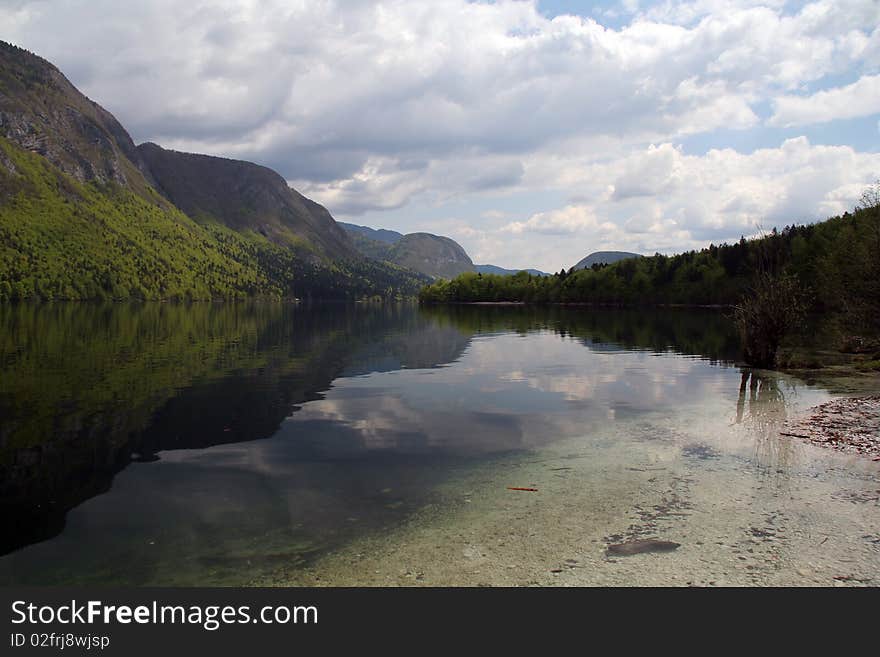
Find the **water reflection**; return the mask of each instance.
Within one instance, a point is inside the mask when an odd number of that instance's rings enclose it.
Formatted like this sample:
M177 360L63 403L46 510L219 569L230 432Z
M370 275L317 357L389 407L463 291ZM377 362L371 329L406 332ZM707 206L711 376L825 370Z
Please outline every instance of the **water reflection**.
M273 304L90 306L90 304L0 307L0 495L4 528L0 580L12 582L240 583L272 567L292 567L363 531L376 531L431 500L434 485L468 463L542 445L564 437L588 435L606 425L726 400L736 388L735 337L726 318L714 312L638 312L553 308L451 308L317 306L306 308ZM775 395L784 415L785 400L772 378L742 372L736 422L771 423Z
M755 462L769 473L786 477L796 460L795 446L790 440L780 439L780 432L788 415L788 406L786 394L782 387L778 376L768 372L743 368L741 373L735 420L737 424L748 423L755 441Z
M114 475L133 461L152 462L162 450L202 448L269 437L298 405L318 398L343 373L430 366L457 358L468 343L463 334L419 317L412 309L388 307L357 310L342 306L315 307L306 312L281 304L96 306L87 304L0 306L0 362L4 363L0 395L0 498L5 528L0 548L3 552L59 533L68 509L110 488ZM383 362L371 355L380 344Z
M744 419L744 413L746 409L746 399L748 390L748 418L760 427L768 427L777 428L786 419L786 412L785 395L779 386L779 382L776 376L742 367L737 406L736 423L741 424ZM761 430L766 434L766 428Z

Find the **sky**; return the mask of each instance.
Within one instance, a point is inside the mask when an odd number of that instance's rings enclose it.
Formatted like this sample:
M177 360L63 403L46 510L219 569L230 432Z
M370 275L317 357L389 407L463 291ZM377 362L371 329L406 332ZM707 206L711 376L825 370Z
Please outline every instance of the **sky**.
M407 232L423 231L450 236L464 246L475 262L558 272L595 250L673 253L750 236L775 227L818 220L853 209L865 187L880 178L880 0L605 0L600 2L421 0L390 1L196 0L0 0L0 37L46 57L91 98L112 112L139 142L153 141L168 148L250 160L276 169L299 191L325 205L338 220Z

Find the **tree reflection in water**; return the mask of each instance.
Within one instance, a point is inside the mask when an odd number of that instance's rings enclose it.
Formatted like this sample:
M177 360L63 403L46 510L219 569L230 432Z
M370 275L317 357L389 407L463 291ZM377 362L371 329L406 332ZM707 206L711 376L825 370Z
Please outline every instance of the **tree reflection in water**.
M755 437L755 462L767 474L773 474L787 481L791 468L795 463L794 444L779 434L787 417L786 396L779 384L779 379L770 372L741 367L741 376L736 413L736 424L748 425Z

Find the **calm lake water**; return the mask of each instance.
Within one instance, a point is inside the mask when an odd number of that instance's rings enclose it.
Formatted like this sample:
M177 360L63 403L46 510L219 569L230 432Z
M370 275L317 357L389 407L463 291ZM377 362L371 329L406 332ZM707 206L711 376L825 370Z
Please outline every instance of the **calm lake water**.
M750 373L735 366L736 340L728 319L716 312L497 307L450 308L314 306L250 303L105 305L73 304L0 306L0 510L3 530L0 548L0 584L101 583L147 585L230 585L292 578L356 541L390 535L426 509L453 513L461 501L449 492L478 473L512 466L575 440L591 449L603 472L645 471L643 453L622 445L669 444L670 428L723 417L725 426L752 427L728 439L721 434L675 442L678 455L703 476L723 462L731 472L795 472L809 480L829 470L819 457L786 460L758 429L829 397L825 391L767 373ZM877 565L871 550L878 514L875 506L858 510L864 540L857 555L869 570ZM615 450L592 444L589 436L609 436L615 430ZM876 487L869 474L857 468L854 479Z

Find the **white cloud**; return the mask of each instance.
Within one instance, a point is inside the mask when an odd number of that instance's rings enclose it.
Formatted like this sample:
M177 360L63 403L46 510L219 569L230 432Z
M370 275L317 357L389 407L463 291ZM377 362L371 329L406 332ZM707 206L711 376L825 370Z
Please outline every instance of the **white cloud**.
M628 159L625 170L613 183L613 196L615 200L644 196L654 196L672 191L681 181L680 162L679 152L669 144L663 144L658 148L653 145L644 153Z
M535 213L526 218L506 223L494 232L495 238L510 240L508 266L535 266L549 271L570 266L589 253L598 250L625 250L649 254L657 251L669 253L757 234L758 229L819 220L852 209L864 188L880 175L880 154L862 154L847 146L814 145L802 137L786 141L777 148L760 149L748 155L729 149L713 150L702 156L687 155L667 143L607 162L581 168L582 180L598 192L555 210ZM473 236L461 235L464 248L471 248ZM629 189L630 193L618 194L620 188Z
M570 205L558 210L533 214L526 222L510 222L501 231L516 234L521 234L525 232L531 232L549 235L567 235L589 231L603 234L620 233L618 226L610 222L602 223L588 206Z
M563 15L549 21L530 2L470 3L459 0L423 3L409 1L292 3L280 0L223 2L155 0L134 4L103 0L72 0L64 3L36 3L0 11L10 37L52 59L128 125L140 139L156 139L172 146L250 157L276 165L287 178L349 177L372 157L412 155L441 158L464 145L489 151L529 152L575 136L614 134L635 144L724 127L748 127L756 121L749 104L768 91L791 88L837 70L863 55L865 46L853 47L855 36L868 40L865 30L877 16L876 2L814 3L795 16L783 15L780 2L668 3L619 30L606 29L592 20ZM680 25L673 18L683 12L703 17L696 25Z
M837 119L846 119L871 115L880 113L880 75L862 76L858 81L846 86L820 91L808 96L781 96L774 100L774 113L768 123L775 126L792 127L826 122Z
M405 162L393 157L371 157L349 178L327 182L312 182L306 179L292 181L294 186L308 196L316 198L340 215L355 215L371 210L398 208L407 203L410 198L417 195L425 196L436 204L454 197L491 189L496 191L518 185L523 178L524 168L519 158L505 155L459 152L450 158Z

